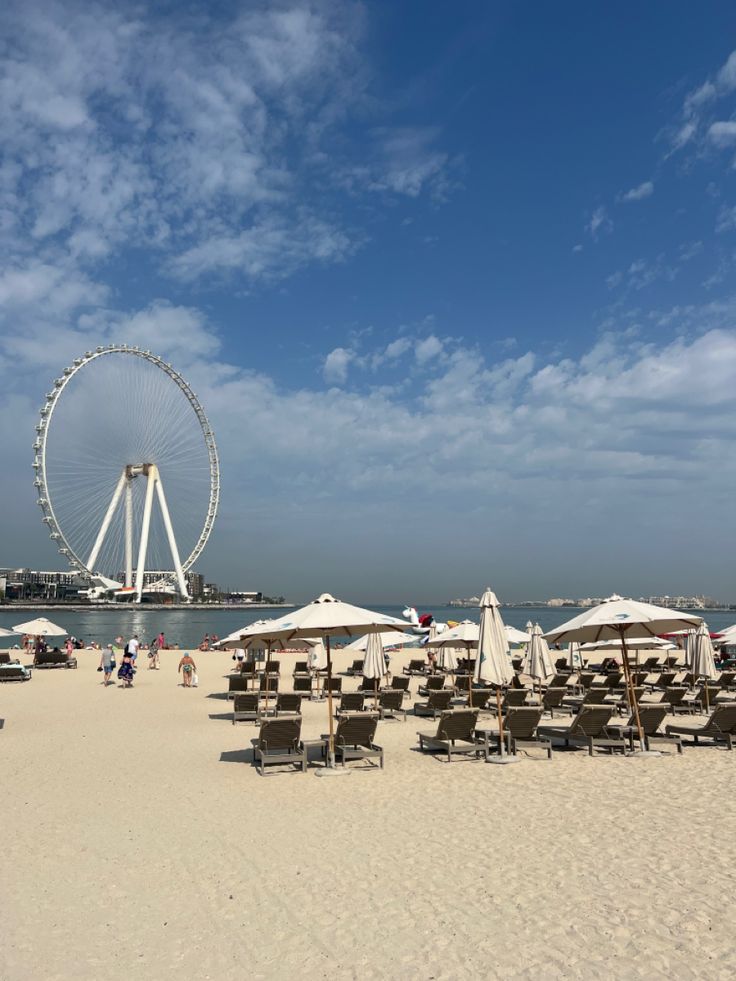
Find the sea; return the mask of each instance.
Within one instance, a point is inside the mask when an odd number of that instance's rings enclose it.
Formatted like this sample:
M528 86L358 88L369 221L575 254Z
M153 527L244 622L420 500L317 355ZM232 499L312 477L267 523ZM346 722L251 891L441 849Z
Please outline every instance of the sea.
M44 615L71 635L88 643L107 644L119 636L127 638L137 633L142 642L149 642L163 630L169 645L177 645L183 649L199 647L205 635L223 637L257 620L283 616L289 608L281 607L273 609L232 609L225 606L195 606L185 609L163 609L95 607L81 611L55 606L30 610L0 610L0 626L9 629L14 625ZM539 624L544 633L583 611L573 607L557 608L541 607L501 607L503 622L523 630L528 621ZM461 608L429 603L416 605L419 614L432 613L438 622L470 620L478 622L479 614L478 608ZM736 622L736 611L691 611L704 617L711 631L722 630ZM365 605L369 608L401 619L404 607L399 605ZM13 646L17 639L11 637L0 640L0 648Z

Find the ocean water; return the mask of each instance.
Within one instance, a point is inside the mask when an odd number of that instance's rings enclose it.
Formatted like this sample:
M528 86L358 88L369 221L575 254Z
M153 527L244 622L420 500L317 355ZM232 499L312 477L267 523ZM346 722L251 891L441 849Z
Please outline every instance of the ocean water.
M205 634L222 637L256 620L280 616L289 611L283 608L271 610L235 610L224 607L195 607L184 610L166 610L97 608L82 612L74 612L54 607L29 611L0 610L0 626L7 628L39 616L46 616L69 633L88 642L108 643L118 636L129 637L136 632L142 641L151 641L162 629L170 645L177 644L182 648L198 647ZM526 607L522 608L501 608L504 623L523 629L528 620L539 623L543 631L547 631L582 612L575 608ZM431 612L439 622L468 619L478 622L479 610L474 608L461 609L434 604L418 604L418 613ZM718 631L736 622L736 611L705 612L705 618L711 630ZM377 611L401 618L403 607L394 605L384 606L373 606ZM12 645L16 638L0 638L0 649Z

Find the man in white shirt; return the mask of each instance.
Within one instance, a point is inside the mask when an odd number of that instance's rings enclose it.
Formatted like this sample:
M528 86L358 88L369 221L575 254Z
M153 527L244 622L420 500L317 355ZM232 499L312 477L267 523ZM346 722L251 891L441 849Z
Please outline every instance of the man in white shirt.
M127 647L127 651L133 660L134 664L136 662L140 645L138 635L134 635L129 641Z

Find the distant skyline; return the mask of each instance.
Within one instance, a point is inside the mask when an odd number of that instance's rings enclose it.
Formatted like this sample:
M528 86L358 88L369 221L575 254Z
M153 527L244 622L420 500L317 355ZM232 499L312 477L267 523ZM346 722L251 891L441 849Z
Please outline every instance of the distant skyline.
M489 583L503 601L552 596L698 594L733 600L736 463L736 36L732 3L585 4L444 3L256 2L156 6L11 0L0 11L0 240L0 327L3 557L10 565L63 569L36 507L31 462L36 416L51 382L71 359L100 343L138 343L169 359L195 389L215 429L222 470L221 512L197 570L222 585L307 600L325 589L352 601L410 603L477 594Z

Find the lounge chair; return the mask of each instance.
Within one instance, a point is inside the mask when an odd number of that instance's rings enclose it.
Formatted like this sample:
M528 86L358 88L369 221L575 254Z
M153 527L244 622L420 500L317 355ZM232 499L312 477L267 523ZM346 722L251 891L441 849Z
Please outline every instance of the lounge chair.
M404 672L408 675L423 675L427 673L427 668L428 666L426 661L421 659L412 659Z
M402 695L410 695L409 687L411 678L404 675L399 675L392 677L391 684L387 687L383 687L380 691L398 691L402 692Z
M451 762L452 754L471 754L476 756L483 751L484 741L476 733L478 710L460 709L442 712L435 733L426 733L418 732L420 750L435 751L440 750L447 754L447 762Z
M719 682L723 690L730 690L736 686L736 672L732 671L722 671L719 678Z
M406 710L402 707L403 699L403 693L399 689L394 691L384 691L379 696L378 708L380 719L384 719L389 716L395 718L400 714L403 721L406 721Z
M557 710L562 712L571 710L572 709L563 705L563 699L567 693L566 688L558 687L557 688L549 687L543 692L542 704L543 710L550 713L550 717L554 719L554 711Z
M362 678L359 686L357 690L367 697L374 696L377 689L380 690L380 679L372 679Z
M365 695L361 692L341 693L340 703L336 711L338 717L346 713L363 711L365 707Z
M304 773L307 769L307 751L300 739L301 731L301 717L294 718L273 718L262 721L258 738L253 740L255 764L260 774L265 775L266 765L283 764L298 765Z
M261 717L261 713L259 710L260 697L259 692L238 692L234 694L233 711L233 725L239 721L259 721Z
M31 679L31 670L19 664L5 664L0 667L0 682L26 681Z
M697 709L697 705L692 701L685 701L685 697L688 693L688 689L683 686L670 686L665 689L661 696L660 702L667 703L670 707L670 714L677 714L684 713L691 714Z
M0 665L14 663L19 663L17 660L11 661L10 652L0 652Z
M311 697L312 691L312 680L311 676L295 676L293 679L293 691L302 695L306 695Z
M304 661L296 661L293 670L292 675L308 675L309 673L308 662Z
M263 673L260 678L259 689L262 694L267 692L272 695L277 694L279 686L279 679L278 675L272 673L264 674Z
M302 694L295 692L282 692L277 695L275 711L275 715L279 717L287 715L301 715L301 704Z
M274 660L271 660L264 662L263 671L264 674L275 675L280 675L280 661Z
M333 696L342 694L342 684L343 680L342 677L336 677L332 676L331 678L324 677L323 682L323 695L327 695L330 690Z
M353 676L358 676L362 675L364 666L364 659L355 659L350 667L346 671L347 674Z
M668 724L665 729L666 735L691 736L696 744L703 738L710 739L717 743L725 742L728 750L733 750L733 740L736 733L736 702L720 703L714 707L706 722L700 725Z
M77 659L65 652L58 652L46 651L48 652L36 654L34 657L33 666L40 668L63 668L77 669Z
M529 691L525 688L515 689L517 688L511 688L506 690L502 703L502 712L505 712L512 707L519 707L524 706L527 701Z
M447 711L450 707L453 693L450 689L432 692L428 697L427 702L418 702L414 704L414 711L417 716L429 716L436 718L442 713Z
M239 674L237 675L230 675L228 679L228 698L233 697L234 693L248 692L248 677Z
M571 672L567 672L563 673L556 673L549 683L549 688L563 688L567 690L571 687L568 684L571 677Z
M573 745L580 745L587 746L591 757L595 746L612 749L617 748L626 750L627 746L626 742L620 739L613 739L606 735L606 727L610 721L613 710L609 706L597 705L582 705L569 726L562 726L540 725L537 730L538 736L546 739L563 741L566 746Z
M418 695L425 697L432 691L443 690L446 678L442 675L433 675L426 678L423 684L420 685L418 689Z
M466 703L469 708L476 709L483 711L488 708L489 699L493 696L493 703L491 710L495 711L496 704L495 701L495 691L485 688L474 688L466 694Z
M659 732L659 728L666 716L670 714L670 705L663 702L657 703L639 703L638 708L639 720L641 725L644 745L640 748L648 750L652 742L676 742L678 754L683 752L681 738L673 734L669 737ZM606 730L607 734L613 738L625 739L629 741L631 751L634 751L634 741L640 739L635 714L633 714L623 726L609 725Z
M517 746L521 744L533 745L545 750L549 759L553 758L551 738L541 737L538 733L538 726L543 714L543 708L528 706L511 707L506 714L503 723L503 734L508 754L516 755ZM499 745L499 733L497 729L486 729L485 734L485 756L487 761L493 749L497 749Z
M378 719L374 715L364 714L362 715L353 715L341 718L334 736L335 757L345 766L348 759L378 759L381 769L384 765L384 749L373 742ZM322 735L325 753L329 744L329 737Z
M456 673L454 677L454 690L456 695L461 696L467 693L472 688L473 680L472 675Z
M556 672L570 672L569 661L567 656L562 657L558 657L555 661L554 667Z

